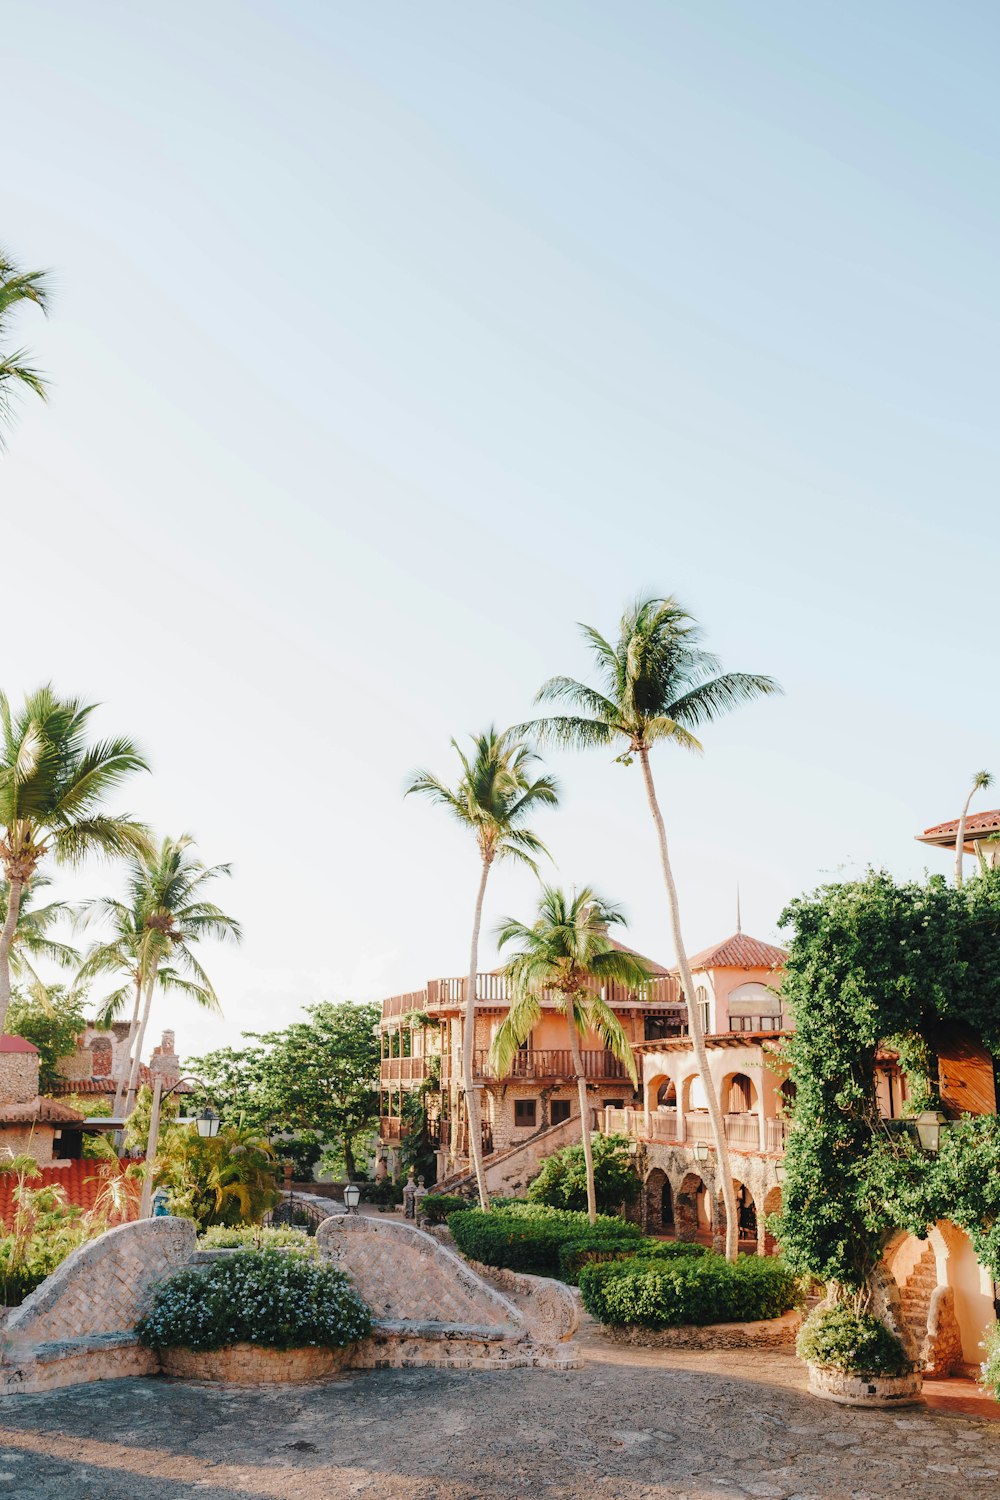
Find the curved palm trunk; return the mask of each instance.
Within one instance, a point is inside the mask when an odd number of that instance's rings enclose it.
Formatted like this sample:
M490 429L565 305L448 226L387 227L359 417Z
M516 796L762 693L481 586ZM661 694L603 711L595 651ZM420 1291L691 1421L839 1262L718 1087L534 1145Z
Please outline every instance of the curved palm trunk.
M8 909L0 937L0 1032L4 1030L5 1020L11 997L11 982L10 955L19 916L21 899L23 888L23 881L12 877L9 882L8 901Z
M738 1225L736 1201L728 1148L721 1111L709 1067L693 980L681 930L678 897L669 856L665 827L657 797L648 758L648 747L640 747L639 754L648 801L658 836L662 871L667 892L672 936L684 991L692 1048L705 1094L711 1123L726 1219L725 1252L727 1260L736 1261L738 1253Z
M968 795L959 818L956 839L955 883L957 888L962 888L964 877L964 847L967 818L972 799L978 787L974 784Z
M478 947L485 890L490 868L490 861L484 858L475 909L470 958L470 969L466 987L463 1044L463 1079L470 1153L473 1160L481 1207L488 1211L490 1204L483 1165L482 1140L478 1096L475 1087L474 1069L476 984L478 968Z
M136 1039L136 1044L132 1058L125 1112L126 1116L132 1113L136 1098L143 1045L149 1018L158 969L158 960L155 960L146 988L145 1000L141 1021Z
M584 1153L589 1221L592 1225L596 1223L596 1198L590 1122L590 1113L586 1079L579 1038L571 1008L572 1002L567 996L567 1017L571 1056L576 1077L581 1120L581 1134Z
M140 972L136 977L135 997L133 1010L118 1076L112 1114L117 1117L122 1106L131 1071L132 1049L136 1034L142 997L142 977Z

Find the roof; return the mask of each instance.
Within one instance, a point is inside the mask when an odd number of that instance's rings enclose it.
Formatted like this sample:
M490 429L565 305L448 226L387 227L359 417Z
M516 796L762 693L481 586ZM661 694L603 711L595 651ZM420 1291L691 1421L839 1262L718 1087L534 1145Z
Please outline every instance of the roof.
M964 849L970 853L974 852L974 841L1000 832L1000 808L969 815L966 819ZM953 849L956 843L959 820L958 818L927 828L923 833L916 836L917 841Z
M93 1208L99 1193L110 1175L114 1173L121 1174L130 1163L88 1159L82 1158L43 1168L40 1173L27 1179L27 1185L33 1189L45 1186L58 1186L64 1190L68 1204L86 1211ZM10 1226L15 1206L14 1193L17 1186L17 1173L10 1171L0 1172L0 1222L6 1229ZM133 1186L138 1191L138 1183Z
M0 1033L0 1053L22 1053L37 1054L39 1049L22 1037L12 1034Z
M60 1096L103 1096L113 1099L117 1089L117 1080L111 1075L78 1079L59 1078L53 1082L51 1093ZM139 1086L151 1087L154 1076L147 1064L140 1064L138 1079ZM182 1081L176 1088L178 1095L193 1092L192 1085ZM175 1078L163 1074L164 1087L169 1087L176 1082Z
M619 942L612 938L608 938L612 948L619 952L626 953L639 960L644 964L652 975L661 976L667 976L669 971L659 963L640 954L630 947Z
M706 1048L746 1048L759 1047L768 1042L776 1042L790 1035L788 1030L776 1030L706 1034L704 1040ZM690 1034L632 1044L634 1052L645 1054L651 1054L663 1051L693 1051Z
M786 950L743 933L739 932L691 957L689 961L692 970L703 970L719 968L758 969L772 969L784 967L788 956Z
M0 1126L5 1125L28 1123L69 1124L83 1124L85 1116L57 1099L43 1096L37 1096L30 1101L0 1105Z

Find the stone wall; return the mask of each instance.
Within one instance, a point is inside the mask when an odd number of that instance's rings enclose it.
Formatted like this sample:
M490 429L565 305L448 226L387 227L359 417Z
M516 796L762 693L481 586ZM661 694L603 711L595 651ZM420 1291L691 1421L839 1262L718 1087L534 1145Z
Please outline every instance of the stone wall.
M38 1053L33 1048L30 1052L22 1051L0 1052L0 1103L7 1104L31 1102L38 1094Z
M54 1160L54 1126L45 1124L25 1124L0 1126L0 1147L5 1152L9 1151L13 1155L23 1154L32 1156L39 1166L43 1167L52 1165Z
M710 1229L716 1248L723 1248L725 1220L721 1199L721 1181L718 1176L713 1152L706 1161L696 1161L691 1146L645 1142L640 1157L644 1191L642 1200L643 1220L648 1232L657 1233L663 1228L662 1211L664 1182L669 1186L674 1220L673 1229L679 1239L692 1239ZM766 1217L780 1209L780 1188L777 1182L774 1159L753 1154L730 1151L734 1182L743 1187L753 1204L756 1218L756 1241L759 1254L774 1253L777 1247L766 1229ZM698 1189L703 1186L709 1211L709 1224L700 1221L697 1212L699 1197Z

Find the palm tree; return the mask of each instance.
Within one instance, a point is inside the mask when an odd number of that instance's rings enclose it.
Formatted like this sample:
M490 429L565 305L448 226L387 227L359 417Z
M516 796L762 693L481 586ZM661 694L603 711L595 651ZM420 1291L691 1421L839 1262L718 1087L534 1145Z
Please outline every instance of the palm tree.
M110 915L115 932L109 942L97 944L88 954L78 977L87 980L101 973L120 974L126 982L104 1000L100 1018L106 1024L132 1000L132 1016L116 1093L116 1113L127 1088L124 1113L131 1113L137 1092L140 1062L155 989L184 994L208 1010L221 1011L213 985L193 952L194 946L205 937L240 942L242 933L238 922L202 896L207 883L231 873L230 865L205 866L193 853L193 840L186 834L179 838L164 838L156 851L131 860L127 901L106 900L93 904L92 913Z
M503 968L511 992L511 1008L492 1041L491 1061L499 1077L506 1076L515 1055L541 1017L543 999L550 995L567 1020L571 1056L577 1084L587 1183L588 1211L591 1223L596 1222L596 1198L586 1077L580 1041L593 1033L624 1066L635 1088L638 1078L632 1046L618 1016L603 997L602 986L615 982L633 991L642 991L651 973L640 957L615 946L607 934L610 925L625 923L622 912L586 887L568 900L564 891L545 885L539 904L537 920L530 926L508 918L497 931L500 948L516 942L521 946Z
M45 313L48 303L47 272L22 272L0 250L0 340L6 341L9 321L22 303L33 303ZM15 396L21 388L32 391L44 400L47 396L45 381L39 372L27 362L28 356L24 349L7 349L0 347L0 452L4 446L4 429L12 424Z
M66 901L51 901L42 906L33 905L33 898L39 890L51 884L49 877L38 874L22 892L17 921L12 940L9 958L12 981L26 982L35 996L44 1004L49 991L34 967L38 960L47 960L65 969L79 963L78 951L69 944L56 940L51 930L63 922L76 920L78 908ZM0 887L0 926L5 922L9 903L9 887L4 882Z
M692 1047L709 1108L726 1215L726 1255L736 1258L738 1241L737 1212L729 1156L720 1107L710 1073L692 975L682 934L678 897L668 849L667 836L650 766L650 750L662 741L699 753L702 747L692 730L759 696L781 691L772 678L754 674L720 672L719 660L701 647L701 628L673 597L639 599L622 616L617 645L612 645L592 626L581 627L595 658L600 690L562 675L545 682L535 700L564 703L574 708L574 714L550 717L520 727L522 731L535 733L541 741L576 747L624 745L619 761L628 766L638 757L658 841L673 941L685 996Z
M95 706L57 698L49 684L30 694L15 717L5 696L0 694L0 863L8 884L7 910L0 936L0 1027L2 1031L10 999L11 979L10 958L24 887L34 879L40 863L50 854L56 861L73 864L93 853L114 858L144 853L150 846L147 829L127 816L104 812L105 797L135 771L149 769L131 741L123 738L88 744L85 733Z
M963 871L965 832L969 808L976 791L986 789L993 784L993 774L984 770L975 773L972 784L962 810L958 823L956 839L956 867L955 872L956 888L962 888L964 875Z
M552 776L535 774L538 757L523 738L510 731L499 733L493 726L473 738L472 754L464 753L456 740L451 740L462 769L454 789L449 787L428 771L414 772L404 794L420 793L443 806L475 837L480 857L480 878L476 897L465 1000L462 1072L468 1133L482 1208L490 1208L483 1166L480 1118L474 1078L475 1006L479 942L485 888L493 865L512 858L526 864L537 875L536 856L548 854L543 843L524 825L540 806L557 804L558 789Z

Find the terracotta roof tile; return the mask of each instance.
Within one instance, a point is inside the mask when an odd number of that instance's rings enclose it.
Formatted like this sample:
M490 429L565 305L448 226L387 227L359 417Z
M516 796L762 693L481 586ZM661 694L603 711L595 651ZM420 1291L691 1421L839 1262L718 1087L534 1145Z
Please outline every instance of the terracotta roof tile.
M968 815L966 822L966 851L972 852L972 839L1000 832L1000 808ZM954 848L958 825L960 820L956 818L925 829L923 833L916 836L918 841Z
M737 933L719 943L714 945L691 957L689 961L692 970L703 970L715 968L761 969L771 969L783 967L787 959L787 952L781 948L743 933Z
M57 1186L63 1188L68 1203L85 1211L93 1208L99 1192L110 1173L122 1173L130 1162L99 1161L90 1159L76 1159L56 1165L43 1168L39 1174L27 1179L27 1186L32 1189L44 1186ZM0 1172L0 1224L9 1230L15 1209L14 1192L17 1186L17 1177L14 1172Z
M0 1124L40 1123L57 1124L82 1123L85 1117L81 1113L57 1099L43 1096L37 1096L28 1102L0 1105Z
M27 1053L38 1054L38 1049L32 1044L20 1036L2 1033L0 1037L0 1053Z

